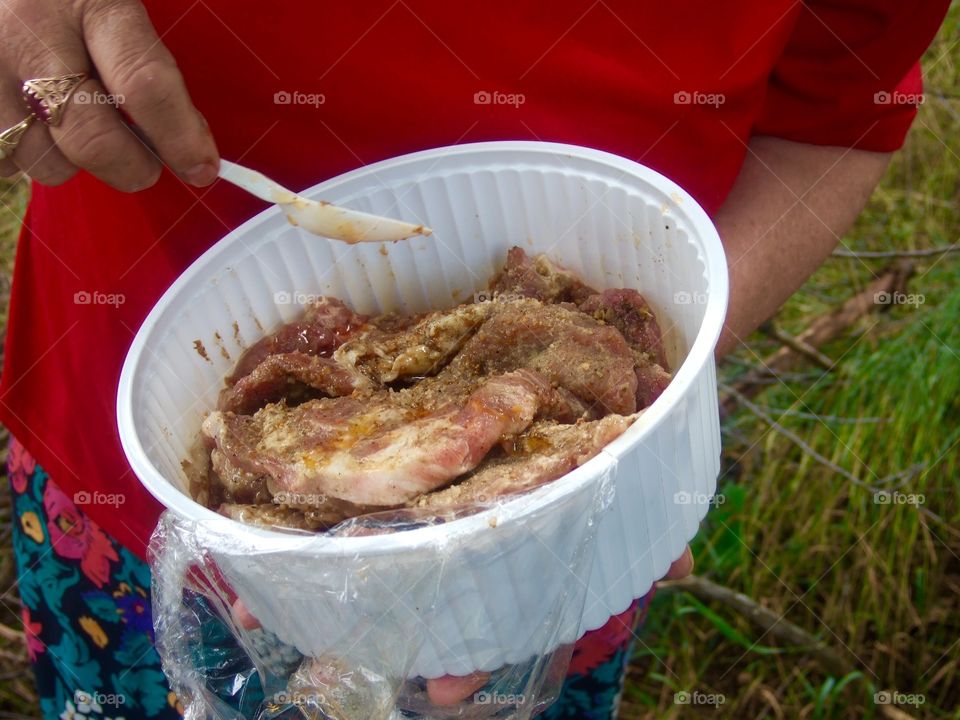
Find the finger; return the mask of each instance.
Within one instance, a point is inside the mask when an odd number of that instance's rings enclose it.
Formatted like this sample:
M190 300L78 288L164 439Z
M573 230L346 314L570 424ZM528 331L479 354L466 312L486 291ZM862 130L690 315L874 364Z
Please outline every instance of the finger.
M108 102L109 97L100 81L88 79L81 85L68 102L61 125L50 129L50 134L67 159L113 187L124 192L134 192L148 188L157 182L162 171L161 163L126 124L113 106Z
M667 573L664 579L671 580L676 580L684 578L692 573L694 566L694 558L688 545L680 558L673 563Z
M257 618L253 616L242 601L238 597L231 606L231 612L234 622L241 628L247 630L252 630L260 628L261 624Z
M164 162L186 181L197 186L207 185L216 178L219 156L208 126L191 101L183 79L169 50L162 44L140 2L124 0L103 0L93 3L83 19L84 33L88 50L103 83L109 91L123 98L122 107L145 134Z
M456 676L447 676L427 681L427 692L429 700L436 706L449 706L457 704L469 697L486 685L491 675L486 672L477 672L470 675L460 677Z
M58 126L48 128L50 136L63 156L72 164L85 169L98 178L118 189L130 192L146 188L156 182L161 170L160 164L126 125L115 108L106 103L107 96L98 80L88 79L82 83L67 101ZM48 25L41 43L33 46L34 50L21 57L19 71L24 78L49 77L89 71L89 61L80 36L64 23Z
M71 178L77 171L76 167L66 159L56 146L46 128L38 122L34 122L24 135L11 156L0 162L0 176L9 177L21 171L44 185L59 185ZM6 130L23 120L28 114L20 96L19 81L10 76L0 84L0 130Z

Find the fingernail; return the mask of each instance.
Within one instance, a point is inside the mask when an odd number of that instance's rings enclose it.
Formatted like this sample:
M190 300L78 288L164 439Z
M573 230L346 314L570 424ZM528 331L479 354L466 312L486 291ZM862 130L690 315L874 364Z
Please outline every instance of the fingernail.
M195 166L183 173L184 179L192 185L200 187L208 185L216 179L217 175L217 168L215 164L211 163L204 163Z

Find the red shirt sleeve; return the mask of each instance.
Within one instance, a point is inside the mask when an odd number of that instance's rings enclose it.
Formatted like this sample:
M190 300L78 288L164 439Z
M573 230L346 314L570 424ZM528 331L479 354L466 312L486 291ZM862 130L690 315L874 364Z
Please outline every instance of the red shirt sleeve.
M931 42L949 6L949 0L923 0L914 3L901 0L809 0L804 3L793 32L770 77L765 103L753 134L774 136L800 142L848 147L874 151L893 151L900 147L923 99L919 59Z

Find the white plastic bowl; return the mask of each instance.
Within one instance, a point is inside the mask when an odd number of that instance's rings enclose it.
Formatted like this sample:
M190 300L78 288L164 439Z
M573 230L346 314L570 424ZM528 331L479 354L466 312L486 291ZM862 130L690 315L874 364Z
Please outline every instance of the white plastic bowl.
M411 655L403 671L427 677L492 669L552 650L603 624L651 588L694 535L714 493L719 467L720 440L714 350L725 314L728 290L726 264L718 234L706 214L686 192L662 175L627 159L577 146L527 142L493 142L438 148L370 165L315 186L303 195L430 225L436 235L390 245L347 245L314 237L290 226L278 208L266 210L215 244L172 285L146 319L128 353L119 384L118 420L123 449L142 484L171 511L200 522L200 537L239 596L267 628L308 655L320 655L370 629L370 616L387 618L377 632L394 623L400 631L420 614L419 598L432 603L429 631L409 631ZM548 255L598 288L629 287L641 290L659 317L674 378L665 392L628 431L577 471L503 507L444 525L379 537L305 538L242 525L206 509L187 497L181 464L240 352L281 323L294 319L312 295L333 295L365 314L382 311L420 312L458 304L486 284L513 245ZM605 472L612 473L615 499L600 520L592 562L581 563L579 579L555 568L558 558L571 558L593 504L593 487ZM574 582L588 585L584 609L556 600ZM441 544L445 561L439 573L434 551ZM206 360L195 349L197 339L206 347Z

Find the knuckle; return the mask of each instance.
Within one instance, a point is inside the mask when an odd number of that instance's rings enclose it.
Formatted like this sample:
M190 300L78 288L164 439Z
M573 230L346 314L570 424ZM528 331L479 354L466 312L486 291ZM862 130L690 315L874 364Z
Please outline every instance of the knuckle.
M135 113L153 113L176 101L181 84L175 65L159 59L150 59L128 64L129 69L121 71L117 79L117 93L124 96L124 103Z
M127 130L91 113L72 131L64 151L72 162L90 172L116 189L127 192L133 192L154 185L159 175L157 164L131 148Z
M108 15L115 15L119 13L133 13L140 9L136 0L71 0L74 7L74 14L85 22L96 22Z
M70 158L82 167L91 170L96 170L110 164L116 157L125 139L121 135L124 131L101 116L99 112L79 112L80 107L73 107L74 115L71 128L59 143Z
M26 35L19 35L5 43L7 47L11 57L18 58L16 62L24 79L52 74L65 69L60 63L59 58L64 56L64 48L56 44L40 42L34 37Z

